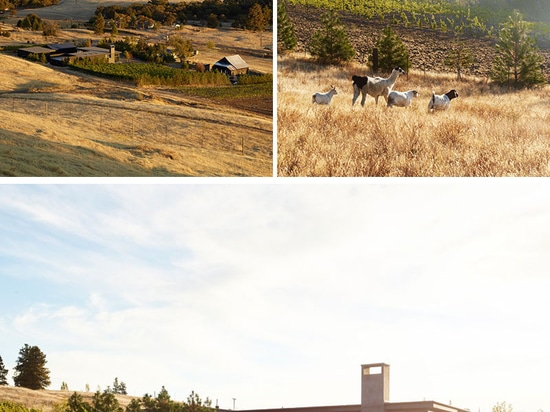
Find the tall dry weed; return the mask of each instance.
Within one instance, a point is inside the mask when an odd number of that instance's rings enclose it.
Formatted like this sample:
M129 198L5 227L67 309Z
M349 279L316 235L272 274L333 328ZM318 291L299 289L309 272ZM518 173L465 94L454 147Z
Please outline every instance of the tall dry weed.
M342 67L323 67L289 57L279 59L277 117L278 123L278 176L550 176L550 129L547 125L550 118L550 90L548 86L542 89L507 92L489 85L485 79L471 78L458 82L455 75L414 71L398 79L394 88L400 91L415 89L421 93L410 108L387 108L383 100L376 106L372 97L368 97L363 108L358 102L352 107L352 75L369 73L364 67L353 65ZM429 114L427 108L432 92L445 93L451 89L458 90L460 97L452 101L450 111ZM311 93L327 91L334 84L338 91L329 107L311 104Z

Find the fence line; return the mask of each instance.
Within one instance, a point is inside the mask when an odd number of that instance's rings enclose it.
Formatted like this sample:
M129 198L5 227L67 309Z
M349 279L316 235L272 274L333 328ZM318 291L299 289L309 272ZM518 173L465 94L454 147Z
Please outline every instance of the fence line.
M135 140L142 139L146 142L167 144L213 150L221 150L242 155L260 155L271 156L272 150L259 148L252 143L248 144L245 134L233 136L229 133L219 137L205 135L205 133L199 132L197 136L186 135L185 129L190 128L189 124L199 122L203 125L205 121L200 119L183 115L163 113L155 110L139 110L139 117L135 115L136 111L130 108L111 106L99 103L87 102L77 102L34 99L27 97L0 94L0 107L7 111L51 118L56 116L68 120L83 120L82 112L89 119L90 127L94 125L103 132L126 137ZM127 128L114 127L113 123L121 124L121 116L127 118ZM187 119L188 124L180 124ZM198 129L205 130L204 126ZM173 122L178 119L180 123ZM220 123L220 127L226 126Z

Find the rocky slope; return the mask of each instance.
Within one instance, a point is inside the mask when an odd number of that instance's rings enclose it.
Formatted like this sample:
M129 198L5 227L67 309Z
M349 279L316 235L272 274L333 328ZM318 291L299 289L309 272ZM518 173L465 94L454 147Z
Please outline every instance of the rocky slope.
M411 60L412 68L420 70L446 72L453 72L451 68L445 66L444 61L455 41L452 34L426 28L406 27L399 25L392 25L394 30L406 45ZM370 53L382 31L391 22L387 21L371 20L346 12L340 12L340 18L342 22L348 29L348 35L356 52L355 60L360 63L366 64ZM314 32L320 28L321 15L324 11L318 8L287 4L287 11L290 18L296 27L296 34L298 41L297 52L304 52ZM463 73L482 77L486 77L495 55L495 41L487 38L470 38L465 39L467 46L474 58L474 63L470 66L463 69ZM550 80L550 50L540 50L545 60L545 72Z

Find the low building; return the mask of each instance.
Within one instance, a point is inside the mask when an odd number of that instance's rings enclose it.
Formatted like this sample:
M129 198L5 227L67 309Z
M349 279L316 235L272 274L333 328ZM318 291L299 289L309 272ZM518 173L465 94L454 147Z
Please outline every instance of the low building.
M361 365L361 404L347 405L321 406L289 408L285 407L283 412L470 412L467 410L434 401L389 402L389 365L383 363ZM280 412L284 409L278 408L276 409L241 410L238 412Z
M217 70L221 72L225 73L230 76L235 76L241 74L247 74L249 70L249 65L242 59L240 55L233 55L224 57L212 65L212 70Z
M52 49L47 47L37 46L32 46L34 47L30 47L22 48L18 49L17 54L20 57L27 58L31 55L35 55L39 57L39 56L44 55L47 57L56 51Z
M61 55L51 56L49 60L51 64L59 66L65 66L70 62L82 59L89 59L102 62L113 63L117 62L120 56L120 52L116 51L114 45L111 45L110 49L108 49L97 47L84 47L78 48L74 53L66 53Z
M50 62L52 65L63 66L67 65L70 61L74 61L80 59L88 58L88 59L104 61L110 63L114 63L119 60L120 52L116 51L113 45L108 49L97 47L77 47L71 43L63 44L49 44L45 47L37 46L18 49L18 56L26 58L32 55L40 56L45 55L48 62Z

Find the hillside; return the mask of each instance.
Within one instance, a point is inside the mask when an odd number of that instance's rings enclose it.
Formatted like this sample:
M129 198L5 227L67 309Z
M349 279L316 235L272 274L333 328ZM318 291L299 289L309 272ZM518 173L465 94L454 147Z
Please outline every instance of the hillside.
M270 176L272 172L272 119L270 115L256 113L246 106L253 101L228 106L221 100L187 96L175 90L157 87L139 87L129 84L76 73L67 69L61 70L1 54L0 61L3 71L0 82L0 176Z
M433 30L425 27L421 28L397 24L391 26L405 44L409 52L412 68L423 71L451 72L452 70L444 64L445 58L449 55L449 51L453 46L453 35L439 30ZM391 24L389 20L368 19L362 16L346 11L340 11L339 15L342 22L347 28L349 38L356 52L355 63L367 64L371 51L384 28ZM311 37L319 28L323 9L314 7L294 4L287 4L287 12L296 29L298 44L295 50L297 54L304 53L310 41ZM470 66L463 69L463 74L475 76L486 76L494 58L495 52L495 40L485 37L478 37L470 36L465 39L474 59L474 63ZM550 81L550 49L540 49L545 61L545 73Z
M29 408L41 409L45 412L51 411L55 405L63 403L74 391L46 390L33 390L24 388L9 386L0 386L0 400L10 401L16 403L21 404ZM136 397L124 395L115 395L120 405L124 408ZM77 392L82 395L84 401L92 403L93 392Z

